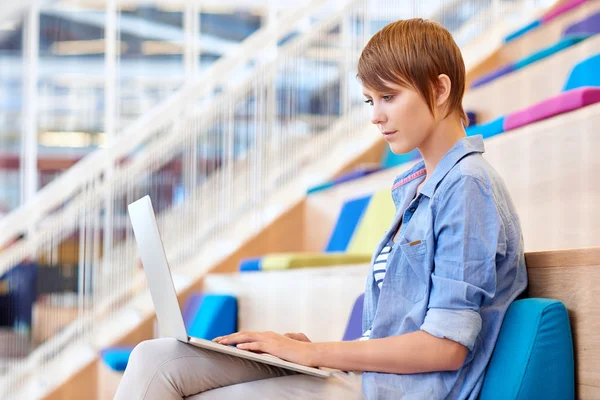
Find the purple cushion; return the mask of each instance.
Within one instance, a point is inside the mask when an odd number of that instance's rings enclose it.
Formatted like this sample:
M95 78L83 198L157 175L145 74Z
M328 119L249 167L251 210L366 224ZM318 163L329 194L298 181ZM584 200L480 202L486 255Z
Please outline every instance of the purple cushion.
M596 87L581 87L563 93L522 110L507 115L504 122L504 127L505 131L513 129L560 114L571 111L596 103L600 101L600 88Z
M476 112L472 111L466 111L466 115L468 119L469 122L469 126L472 126L477 124L477 116Z
M204 293L197 293L199 294L194 294L190 296L184 305L182 312L183 317L186 328L190 329L189 326L197 314L204 299Z
M508 64L492 72L477 79L471 84L471 88L475 88L483 85L495 79L512 72L516 70L514 64Z
M351 313L344 335L342 340L349 341L359 339L362 335L362 321L364 298L364 292L356 300Z
M332 181L334 184L338 184L364 177L372 173L380 171L383 168L379 167L370 167L368 168L360 169L353 171L347 173L337 178Z
M588 34L595 34L600 33L600 11L576 23L571 25L563 32L563 36L571 35Z
M559 16L579 6L588 1L589 0L571 0L571 1L564 3L552 10L546 14L541 18L542 23L546 23Z

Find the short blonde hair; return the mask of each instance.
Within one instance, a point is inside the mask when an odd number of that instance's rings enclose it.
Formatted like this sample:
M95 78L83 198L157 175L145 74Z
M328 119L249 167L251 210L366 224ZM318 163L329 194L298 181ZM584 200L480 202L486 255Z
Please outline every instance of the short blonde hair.
M447 103L447 115L457 110L464 125L468 126L468 119L462 105L465 88L465 66L460 50L449 31L436 22L417 18L413 19L400 20L387 25L373 36L362 51L358 64L358 78L363 86L382 93L390 91L388 82L410 88L418 92L426 102L432 114L434 114L435 98L433 85L441 74L446 74L451 82L451 90Z

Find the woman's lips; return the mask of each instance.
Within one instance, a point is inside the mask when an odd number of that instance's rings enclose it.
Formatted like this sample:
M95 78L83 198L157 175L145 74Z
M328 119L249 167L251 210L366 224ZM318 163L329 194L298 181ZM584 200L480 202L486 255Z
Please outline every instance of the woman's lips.
M395 134L398 131L390 131L388 132L383 132L384 137L387 138L388 138Z

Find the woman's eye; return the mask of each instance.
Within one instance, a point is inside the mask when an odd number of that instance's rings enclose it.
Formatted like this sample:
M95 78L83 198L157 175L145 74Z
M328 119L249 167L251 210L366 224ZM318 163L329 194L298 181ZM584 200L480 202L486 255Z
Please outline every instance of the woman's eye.
M364 103L368 104L372 106L373 104L373 103L372 99L368 99L364 100Z
M393 97L392 95L388 95L381 97L386 101L390 101Z

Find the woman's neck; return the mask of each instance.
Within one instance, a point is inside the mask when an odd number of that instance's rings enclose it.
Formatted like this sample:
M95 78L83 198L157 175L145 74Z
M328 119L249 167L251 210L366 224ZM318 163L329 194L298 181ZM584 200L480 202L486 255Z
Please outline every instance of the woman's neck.
M430 135L424 140L418 148L424 160L427 173L427 177L420 187L425 184L445 154L461 139L467 136L461 121L454 112L437 124Z

